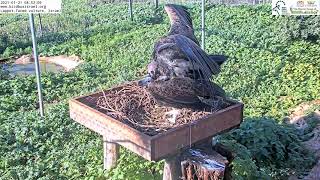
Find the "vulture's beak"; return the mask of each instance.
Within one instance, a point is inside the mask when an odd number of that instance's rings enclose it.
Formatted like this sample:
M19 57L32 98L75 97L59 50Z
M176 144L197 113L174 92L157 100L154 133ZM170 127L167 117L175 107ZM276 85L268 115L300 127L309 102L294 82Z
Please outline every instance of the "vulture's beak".
M149 75L148 75L142 79L138 81L138 85L141 86L146 86L153 81L152 77Z

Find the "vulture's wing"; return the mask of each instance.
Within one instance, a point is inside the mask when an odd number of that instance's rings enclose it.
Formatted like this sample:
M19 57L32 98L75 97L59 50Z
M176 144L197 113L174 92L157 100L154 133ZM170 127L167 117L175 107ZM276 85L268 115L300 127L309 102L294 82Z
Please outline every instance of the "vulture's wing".
M198 73L202 75L201 79L205 80L210 81L212 75L217 75L220 71L220 67L216 62L212 60L208 54L204 51L196 44L191 40L182 35L175 35L174 38L177 45L180 49L185 55L188 60L195 66L199 68L198 70L202 72ZM215 89L212 83L209 84L210 88L211 96L214 96L214 93ZM195 70L197 69L192 69Z
M199 43L194 34L193 26L190 14L187 10L186 7L178 5L170 4L166 4L165 6L165 10L167 13L169 17L171 25L169 35L181 34L189 38L199 45Z
M220 66L228 59L228 57L223 55L209 55L210 59L214 61Z
M210 97L210 91L209 91L212 86L214 89L214 96L218 96L224 98L225 96L225 91L218 85L213 82L202 80L196 80L193 87L196 94L201 97Z
M195 81L190 78L175 78L165 81L155 81L149 84L147 88L147 89L152 95L155 99L161 102L166 105L172 106L177 105L192 106L196 106L200 104L198 103L201 103L199 98L197 97L201 95L199 94L194 90L199 87L195 87Z
M199 46L189 39L182 35L175 35L174 38L177 45L187 58L191 62L199 67L204 77L203 78L207 80L211 79L211 76L219 74L220 70L220 66L214 61L212 60L208 54L199 47Z
M177 77L166 81L155 81L151 83L147 86L147 89L150 93L160 104L168 106L179 107L201 108L206 105L202 102L200 98L205 99L211 96L209 89L209 85L210 81L204 81L196 80L189 78ZM224 98L225 94L224 90L216 84L212 83L213 87L215 88L214 95Z

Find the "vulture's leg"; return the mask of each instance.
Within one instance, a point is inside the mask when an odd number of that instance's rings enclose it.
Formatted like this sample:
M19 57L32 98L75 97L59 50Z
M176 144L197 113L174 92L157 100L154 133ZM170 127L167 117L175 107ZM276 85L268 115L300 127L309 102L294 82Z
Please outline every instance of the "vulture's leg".
M172 124L176 123L177 118L180 113L180 109L172 108L173 109L165 113L166 119L168 121L171 123L174 123Z

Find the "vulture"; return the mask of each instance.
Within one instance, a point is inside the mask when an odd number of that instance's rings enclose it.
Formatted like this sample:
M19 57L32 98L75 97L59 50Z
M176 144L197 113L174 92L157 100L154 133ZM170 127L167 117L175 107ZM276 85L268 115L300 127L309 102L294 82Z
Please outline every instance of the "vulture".
M216 84L210 81L213 75L217 75L220 71L220 66L226 61L227 57L222 55L209 55L203 50L201 48L197 39L194 34L193 24L190 15L186 7L172 4L166 4L164 8L169 17L171 26L168 35L161 38L155 43L151 61L148 65L148 76L138 82L139 85L146 86L151 95L155 98L158 104L175 108L183 108L185 107L197 109L202 109L207 106L216 106L215 98L218 97L224 98L225 94L224 90ZM174 122L179 110L175 109L172 112L171 122Z

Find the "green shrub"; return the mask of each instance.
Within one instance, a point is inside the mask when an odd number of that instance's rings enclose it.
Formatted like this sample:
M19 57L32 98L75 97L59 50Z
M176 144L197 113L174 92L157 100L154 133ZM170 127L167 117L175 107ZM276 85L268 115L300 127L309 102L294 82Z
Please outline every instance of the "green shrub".
M236 160L232 163L234 167L234 175L238 176L239 175L246 179L255 179L254 176L259 177L259 176L268 174L271 178L277 178L288 175L293 172L297 174L302 173L313 165L315 161L314 156L304 148L301 142L301 136L298 136L298 131L293 127L289 125L281 125L276 123L274 119L262 118L258 119L254 118L252 119L248 119L241 124L240 128L227 133L221 137L222 139L221 143L228 147L236 153Z
M289 34L292 40L303 39L307 40L308 41L315 42L319 41L320 33L320 17L318 16L296 16L296 18L284 18L286 19L283 24L283 29L285 33Z

